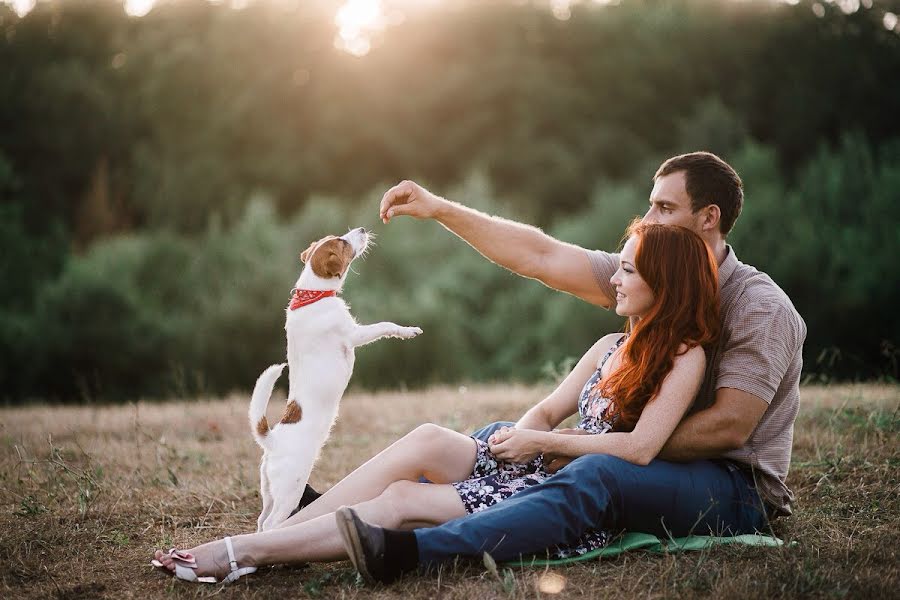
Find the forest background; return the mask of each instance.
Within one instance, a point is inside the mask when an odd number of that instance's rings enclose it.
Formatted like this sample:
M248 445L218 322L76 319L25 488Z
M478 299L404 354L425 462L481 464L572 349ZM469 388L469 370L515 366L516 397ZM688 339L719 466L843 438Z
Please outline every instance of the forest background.
M421 326L426 334L410 342L385 341L359 351L353 385L369 389L469 382L554 379L598 337L623 325L617 316L493 266L435 223L398 219L385 228L376 217L380 195L399 179L414 178L437 193L492 213L538 225L556 237L588 247L614 250L630 217L645 212L653 171L666 156L699 149L714 151L736 166L745 183L746 205L729 240L740 259L766 272L786 291L808 324L804 371L806 381L897 379L900 337L900 50L899 1L623 0L619 3L459 0L402 4L352 52L336 43L338 1L257 0L239 8L197 0L176 0L135 18L114 0L52 0L22 16L0 3L0 400L16 403L34 399L89 401L215 394L248 389L265 366L284 359L283 310L300 267L297 257L312 239L362 225L378 233L377 245L348 281L344 294L360 322L390 321Z

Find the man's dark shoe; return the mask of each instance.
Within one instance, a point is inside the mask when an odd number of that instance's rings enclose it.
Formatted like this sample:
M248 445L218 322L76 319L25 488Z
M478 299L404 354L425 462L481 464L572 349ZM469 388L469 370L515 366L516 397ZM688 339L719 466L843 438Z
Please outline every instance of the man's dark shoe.
M385 567L385 536L383 528L366 524L352 508L344 506L338 509L335 514L338 529L345 548L351 561L365 581L369 583L390 583L394 578L387 575Z

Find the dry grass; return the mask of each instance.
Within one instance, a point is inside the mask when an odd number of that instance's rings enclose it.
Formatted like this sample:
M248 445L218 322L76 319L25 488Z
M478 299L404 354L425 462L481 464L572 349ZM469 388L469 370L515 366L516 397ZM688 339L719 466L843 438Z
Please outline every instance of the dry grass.
M245 397L187 402L139 403L116 407L31 407L0 410L3 441L0 456L0 560L0 596L7 598L143 598L221 595L229 597L517 598L547 596L540 583L565 583L560 597L897 597L900 588L898 470L900 466L900 389L896 386L855 385L805 388L794 444L794 460L789 483L800 500L794 517L776 524L775 533L798 544L778 550L724 547L701 553L661 556L632 553L617 558L552 570L503 570L493 574L476 563L452 565L438 573L409 577L391 587L361 585L347 563L267 569L228 588L178 583L151 570L147 562L154 548L193 545L211 538L256 528L258 450L247 433ZM417 425L430 420L465 432L498 418L513 419L545 393L546 389L500 386L463 390L439 389L412 393L350 394L344 401L339 422L311 480L317 488L327 488L359 463Z

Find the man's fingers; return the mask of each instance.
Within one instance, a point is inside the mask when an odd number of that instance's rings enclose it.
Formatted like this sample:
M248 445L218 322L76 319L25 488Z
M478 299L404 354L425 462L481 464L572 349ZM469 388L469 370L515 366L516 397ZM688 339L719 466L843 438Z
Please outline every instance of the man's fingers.
M412 206L408 203L403 203L401 204L396 204L390 207L386 213L386 217L388 221L392 218L396 216L417 216Z
M388 212L392 206L402 199L403 202L407 202L405 196L399 189L399 186L394 186L384 194L380 203L379 214L383 220L388 218Z
M550 473L555 473L559 468L559 459L552 459L547 461L545 456L544 469Z
M403 196L401 189L401 183L390 188L384 193L380 203L379 213L382 218L385 218L389 208L395 203L397 202L398 198Z
M388 206L385 211L381 215L382 221L385 223L389 222L392 217L399 216L410 215L415 216L412 209L406 200L409 198L401 200L396 200L396 196L393 204Z
M401 206L409 202L412 194L414 193L415 187L413 183L405 180L389 189L383 196L379 208L379 213L382 220L388 220L393 216L397 214L407 214L396 211L396 207Z
M391 203L391 196L396 186L389 189L384 193L380 202L379 209L379 215L383 218L385 217L387 209Z
M570 463L571 459L563 457L559 458L554 458L550 461L545 463L544 467L547 471L551 473L555 473Z
M492 440L492 443L499 443L506 440L508 437L508 433L509 429L505 427L501 427L500 429L496 431L491 435L489 439Z

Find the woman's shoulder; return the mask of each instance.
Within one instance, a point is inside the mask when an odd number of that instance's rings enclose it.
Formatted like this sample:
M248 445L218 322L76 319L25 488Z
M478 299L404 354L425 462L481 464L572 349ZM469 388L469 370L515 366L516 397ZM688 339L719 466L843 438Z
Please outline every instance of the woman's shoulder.
M625 336L626 334L619 332L609 334L601 338L595 343L594 348L597 353L595 363L598 368L601 366L607 356Z
M606 335L601 338L595 343L595 347L604 354L619 343L622 340L626 337L626 334L619 332Z
M596 344L599 347L604 347L608 348L613 346L620 340L624 338L627 334L620 332L615 332L606 335L599 339Z
M675 365L682 365L686 366L697 365L705 366L706 359L706 355L703 347L698 345L690 346L683 342L679 347L676 354L674 362Z

